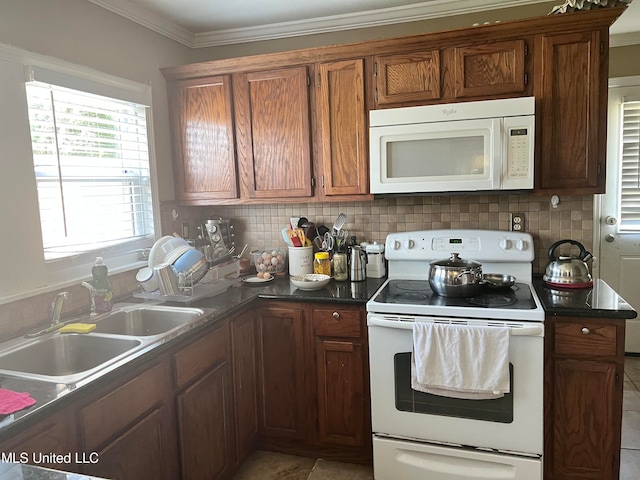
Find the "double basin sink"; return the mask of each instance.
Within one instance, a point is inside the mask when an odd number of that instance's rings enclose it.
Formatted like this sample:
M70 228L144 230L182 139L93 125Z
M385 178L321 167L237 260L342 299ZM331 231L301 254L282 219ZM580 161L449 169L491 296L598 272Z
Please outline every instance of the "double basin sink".
M66 384L76 383L124 359L138 351L173 335L197 321L204 313L202 309L182 307L171 307L159 305L136 305L123 307L95 318L76 320L96 324L96 328L89 333L48 333L26 341L14 342L7 348L0 351L0 375Z

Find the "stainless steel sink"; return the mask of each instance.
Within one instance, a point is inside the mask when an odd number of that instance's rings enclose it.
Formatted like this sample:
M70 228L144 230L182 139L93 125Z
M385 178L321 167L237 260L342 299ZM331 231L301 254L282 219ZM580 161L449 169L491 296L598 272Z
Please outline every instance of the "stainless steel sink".
M143 344L141 339L133 338L97 336L82 334L56 334L32 341L0 355L0 373L61 383L73 383L89 375L120 358Z
M96 329L92 332L141 337L161 335L189 323L202 315L204 311L194 308L154 306L145 306L132 309L125 309L113 312L108 316L96 322Z
M84 318L73 320L96 323L96 328L90 333L82 334L54 332L42 335L30 340L19 342L13 341L4 351L0 350L0 375L5 375L68 384L75 383L125 358L136 351L167 338L203 315L204 311L196 308L172 307L157 305L133 305L117 309L106 315L93 319Z

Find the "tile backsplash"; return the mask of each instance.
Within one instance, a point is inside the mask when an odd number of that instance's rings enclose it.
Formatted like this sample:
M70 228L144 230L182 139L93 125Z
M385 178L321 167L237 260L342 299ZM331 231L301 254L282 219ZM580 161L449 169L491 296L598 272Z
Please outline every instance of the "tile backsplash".
M284 246L281 229L288 225L290 217L305 217L319 225L331 226L340 212L344 212L348 218L345 227L359 241L376 241L383 244L388 233L417 230L446 229L478 229L509 230L510 213L525 213L525 230L533 235L536 252L536 257L533 267L534 273L543 273L548 260L547 251L555 241L566 238L581 241L589 251L593 247L593 196L562 196L557 208L552 208L549 196L539 196L528 194L482 194L478 195L422 196L390 197L361 202L277 204L209 207L184 207L164 203L162 210L163 230L168 233L182 231L183 224L188 224L190 232L194 232L199 223L210 217L231 218L236 234L236 243L238 250L247 242L249 250L273 246ZM178 213L175 221L171 213Z
M549 246L557 240L568 238L579 241L592 251L593 237L593 196L562 196L557 209L551 208L549 196L505 194L488 195L391 197L359 202L279 204L206 207L184 207L171 202L163 203L161 207L162 234L183 233L187 229L191 237L196 235L198 225L209 217L230 218L234 226L237 249L248 243L249 250L284 245L280 229L288 225L290 217L306 217L317 225L324 224L330 227L340 212L347 214L345 227L359 241L376 241L383 243L388 233L417 230L442 229L486 229L507 230L509 226L509 213L525 213L525 230L533 234L536 253L533 269L534 273L543 273L548 260L547 253ZM0 305L0 340L19 335L45 324L49 315L49 305L57 292L50 292L6 304ZM79 312L87 311L89 307L89 295L83 287L78 285L63 289L71 292L71 298L65 304L63 315L67 317ZM139 288L135 280L136 270L110 276L116 298L123 298Z

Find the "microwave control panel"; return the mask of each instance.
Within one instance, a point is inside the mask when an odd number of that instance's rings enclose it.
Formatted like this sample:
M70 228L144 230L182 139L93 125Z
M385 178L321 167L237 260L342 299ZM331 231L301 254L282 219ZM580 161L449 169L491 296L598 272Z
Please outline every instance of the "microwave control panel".
M508 157L508 169L507 174L508 178L526 178L529 176L530 164L530 143L531 139L529 129L525 127L519 128L508 128L508 135L507 153Z

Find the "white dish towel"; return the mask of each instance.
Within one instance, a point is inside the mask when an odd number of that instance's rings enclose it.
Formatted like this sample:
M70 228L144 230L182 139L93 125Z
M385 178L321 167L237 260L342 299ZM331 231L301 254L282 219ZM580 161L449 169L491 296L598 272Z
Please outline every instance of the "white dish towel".
M475 399L484 399L499 398L510 392L509 363L509 347L510 329L506 327L491 327L433 323L415 321L413 327L413 349L411 365L412 389L432 394L456 398Z

